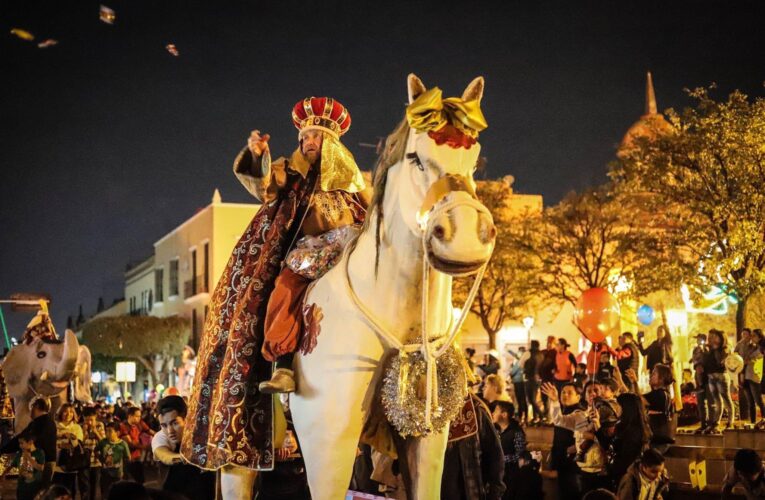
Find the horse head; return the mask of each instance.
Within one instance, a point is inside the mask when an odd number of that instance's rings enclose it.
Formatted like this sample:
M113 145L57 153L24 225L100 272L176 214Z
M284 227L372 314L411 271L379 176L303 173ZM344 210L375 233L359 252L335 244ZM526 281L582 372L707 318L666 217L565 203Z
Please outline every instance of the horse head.
M476 197L473 176L479 161L480 145L477 140L478 132L486 126L479 108L485 84L482 77L475 78L466 88L461 98L442 99L439 88L427 89L417 76L411 73L408 77L409 104L406 118L388 140L382 160L385 167L385 157L397 159L395 167L390 160L391 175L387 176L387 168L377 173L387 177L387 189L398 194L395 198L396 207L386 206L385 211L396 210L414 236L422 240L426 258L435 269L455 277L474 273L488 262L493 251L496 231L490 212ZM385 204L394 203L392 196Z

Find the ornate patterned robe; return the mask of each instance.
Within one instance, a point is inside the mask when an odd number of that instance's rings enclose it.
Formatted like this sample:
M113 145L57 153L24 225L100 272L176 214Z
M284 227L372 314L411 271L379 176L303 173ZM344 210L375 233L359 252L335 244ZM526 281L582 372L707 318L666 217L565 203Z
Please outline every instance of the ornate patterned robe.
M252 171L253 159L246 147L234 162L234 172L247 189L264 202L236 246L211 298L208 318L204 327L181 451L186 460L204 469L216 469L229 464L260 470L271 470L274 464L273 445L273 411L272 396L258 393L258 383L271 377L271 363L260 354L264 339L264 321L267 305L287 252L298 237L324 230L322 213L333 208L316 206L314 193L318 188L319 169L311 169L298 150L290 159L279 159L273 163L269 178L256 177ZM342 193L344 201L346 196L359 196Z

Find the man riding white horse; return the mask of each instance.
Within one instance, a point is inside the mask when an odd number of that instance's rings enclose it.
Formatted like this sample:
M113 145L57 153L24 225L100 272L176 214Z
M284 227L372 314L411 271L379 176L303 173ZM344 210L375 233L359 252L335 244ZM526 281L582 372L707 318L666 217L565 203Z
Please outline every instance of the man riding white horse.
M252 192L266 201L238 243L211 300L187 422L190 430L184 437L181 454L192 463L209 470L222 467L221 488L225 499L250 499L257 470L272 470L279 433L277 396L264 393L292 388L286 375L298 377L289 403L313 498L332 499L345 497L360 436L380 450L397 453L410 500L439 498L447 434L444 429L461 407L465 394L463 367L452 345L494 247L496 230L489 210L476 199L473 175L480 153L477 134L487 127L480 108L484 78L474 78L460 97L443 98L439 88L427 89L415 75L408 75L406 116L387 139L375 175L375 195L364 227L334 266L321 264L323 275L308 286L282 269L284 260L295 274L302 274L303 267L294 268L292 254L304 248L299 240L287 256L299 236L307 233L312 210L337 219L347 205L352 216L323 228L327 229L362 219L355 209L365 207L360 174L337 138L350 122L341 106L326 101L303 100L294 110L293 120L301 132L321 127L321 143L302 135L302 146L290 159L270 163L266 138L257 133L234 166ZM452 276L477 275L459 320L453 320ZM258 384L272 377L271 360L294 351L295 343L300 354L294 358L296 373L281 372L260 390ZM286 336L284 327L273 329L281 317L298 335ZM330 229L323 237L342 229Z
M310 97L297 103L292 110L293 123L299 131L299 146L289 158L280 158L272 163L268 143L269 135L255 130L234 163L234 173L240 181L263 205L235 249L211 301L210 314L205 326L189 413L191 431L187 432L182 452L191 462L207 469L230 464L260 469L270 467L273 458L256 450L269 449L270 437L256 434L254 422L263 423L270 398L259 394L288 393L296 390L292 366L294 354L300 346L303 321L302 298L311 280L284 265L285 256L301 237L318 236L337 228L363 222L371 196L352 155L338 140L350 128L351 118L345 106L332 98ZM276 363L271 377L256 367L266 365L263 360Z

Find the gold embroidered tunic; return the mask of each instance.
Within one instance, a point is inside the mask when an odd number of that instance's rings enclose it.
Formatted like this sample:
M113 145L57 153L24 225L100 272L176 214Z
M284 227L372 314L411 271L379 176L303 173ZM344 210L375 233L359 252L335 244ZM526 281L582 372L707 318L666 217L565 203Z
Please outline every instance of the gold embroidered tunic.
M317 182L310 206L301 227L300 236L315 236L336 228L362 221L366 210L371 200L372 191L370 186L358 193L349 193L342 190L322 191L321 182ZM246 146L237 157L234 163L234 174L250 193L264 203L272 201L287 181L287 168L305 177L311 166L301 152L297 149L288 159L283 157L271 162L270 172L263 172L261 165L262 157L254 157Z
M284 267L276 279L274 289L269 298L264 324L264 340L261 352L266 361L275 361L283 355L295 352L303 336L303 305L302 300L310 280ZM298 237L319 235L336 228L363 222L371 197L371 187L354 194L341 190L322 191L320 177L316 183L309 207L302 222ZM301 175L304 179L312 167L298 149L288 159L280 158L263 168L262 158L253 156L248 147L244 148L234 162L234 173L251 194L264 203L273 201L287 182L287 171Z

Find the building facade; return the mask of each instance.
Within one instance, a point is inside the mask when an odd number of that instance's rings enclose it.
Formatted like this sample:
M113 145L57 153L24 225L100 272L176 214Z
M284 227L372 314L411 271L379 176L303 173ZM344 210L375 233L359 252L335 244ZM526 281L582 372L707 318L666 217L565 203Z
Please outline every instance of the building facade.
M207 314L210 295L222 273L234 247L260 206L256 204L223 203L217 189L210 203L155 242L153 255L125 273L125 298L129 314L146 315L165 317L178 315L189 319L191 327L189 343L196 351Z
M149 315L152 311L155 298L154 283L154 257L153 255L143 261L127 270L124 275L125 279L125 305L127 314L134 315Z

